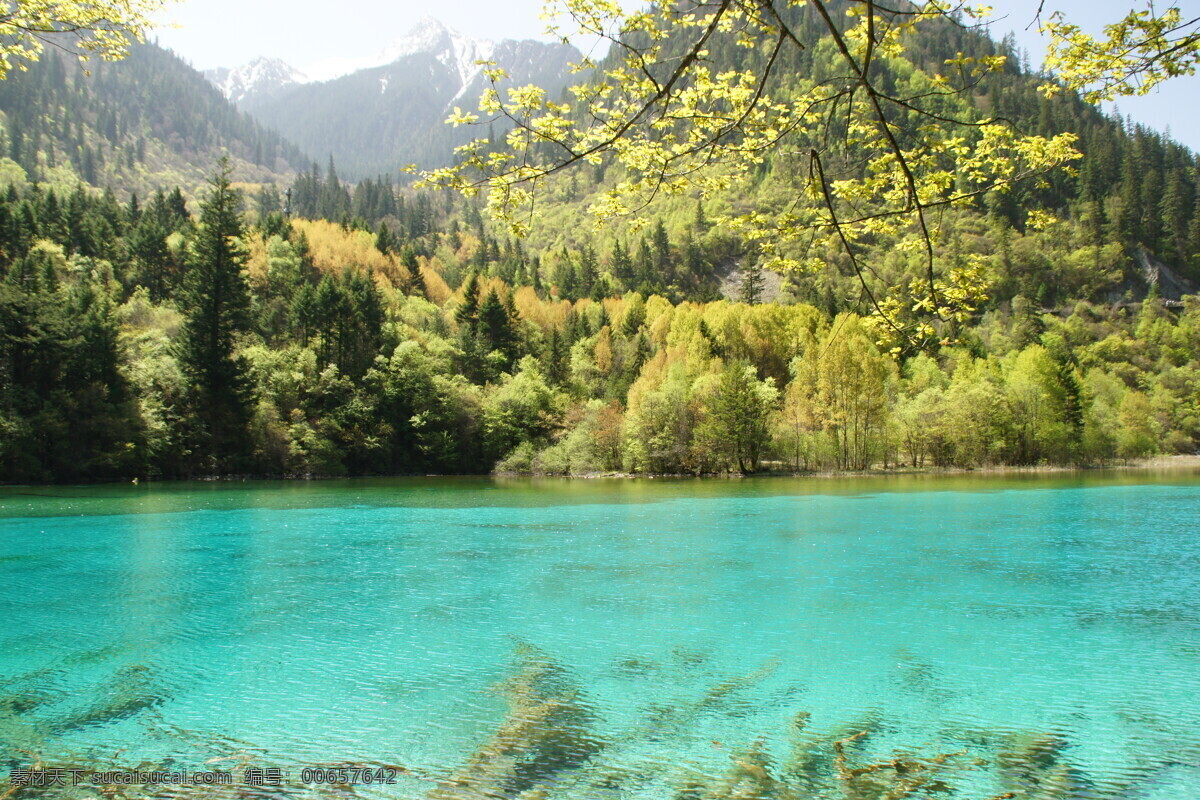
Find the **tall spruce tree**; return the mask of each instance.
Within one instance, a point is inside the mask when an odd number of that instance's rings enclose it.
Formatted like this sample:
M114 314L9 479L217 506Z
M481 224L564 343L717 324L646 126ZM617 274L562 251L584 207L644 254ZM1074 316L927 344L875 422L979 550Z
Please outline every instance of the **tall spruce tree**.
M479 317L480 292L478 274L473 270L463 284L461 303L455 311L457 321L473 333Z
M480 306L478 317L484 343L488 351L499 351L505 356L505 368L511 366L516 352L517 336L511 314L515 314L515 308L510 310L494 289L490 289Z
M742 273L741 292L741 301L751 305L761 302L765 281L761 263L755 259L750 259Z
M376 247L380 253L387 255L393 252L396 248L392 233L386 222L381 221L378 226L376 240Z
M243 272L248 256L241 242L244 231L239 209L241 196L230 184L231 164L224 158L210 181L212 192L201 208L200 225L189 255L189 268L185 286L188 314L182 337L182 362L189 379L189 394L195 420L193 440L194 467L204 472L219 473L246 467L251 388L246 360L235 353L235 336L249 327L250 292Z

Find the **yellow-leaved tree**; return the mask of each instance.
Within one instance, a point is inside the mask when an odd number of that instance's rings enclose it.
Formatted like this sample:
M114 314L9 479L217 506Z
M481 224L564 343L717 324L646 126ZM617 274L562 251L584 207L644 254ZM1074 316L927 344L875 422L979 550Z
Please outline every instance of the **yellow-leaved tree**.
M144 40L146 32L153 27L151 16L164 7L167 0L7 0L0 12L0 78L4 78L12 68L25 69L28 62L36 61L47 45L84 57L96 56L106 60L116 60L124 56L132 42Z
M1077 157L1074 134L1031 135L1009 120L991 115L974 99L987 75L1005 69L1006 54L984 48L929 66L911 49L924 32L985 25L990 9L939 0L918 3L869 0L681 0L628 12L615 0L549 0L546 18L570 20L573 27L551 26L564 40L592 37L609 43L607 57L577 65L586 78L562 103L535 86L504 88L505 71L491 64L485 70L491 82L474 113L455 108L454 124L505 122L512 126L501 148L482 138L462 147L455 165L423 173L424 184L487 193L490 212L518 234L528 231L539 187L572 165L616 166L617 179L608 181L590 209L601 220L634 214L660 195L719 195L754 177L769 159L786 159L800 186L786 205L735 210L720 222L755 247L764 266L779 270L823 270L822 245L832 241L845 252L859 281L869 324L880 342L894 352L947 339L987 296L987 280L979 259L943 265L935 255L942 211L1072 164ZM1094 39L1056 14L1043 23L1052 47L1047 64L1059 74L1048 81L1046 91L1081 90L1090 101L1143 91L1164 78L1193 71L1200 51L1196 23L1174 10L1134 12ZM888 283L865 258L869 245L887 240L920 278ZM1034 209L1027 222L1034 228L1054 222L1046 211Z

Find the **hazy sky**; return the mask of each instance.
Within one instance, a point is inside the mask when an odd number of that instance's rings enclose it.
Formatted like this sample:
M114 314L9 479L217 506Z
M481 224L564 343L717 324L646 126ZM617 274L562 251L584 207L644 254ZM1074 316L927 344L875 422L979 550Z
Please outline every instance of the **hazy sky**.
M181 0L169 8L163 19L176 22L179 28L163 28L157 33L160 43L172 49L199 68L238 65L259 56L277 57L299 68L330 57L353 57L373 54L404 33L423 16L432 16L468 36L478 38L543 38L545 23L539 18L543 0L446 0L438 4L423 0L341 0L333 4L303 0L281 3L276 0ZM1119 111L1160 130L1170 130L1174 137L1200 151L1200 76L1174 80L1150 96L1120 101ZM1035 64L1040 63L1045 45L1035 29L1026 30L1038 6L1038 0L993 0L996 37L1013 30ZM1094 31L1125 14L1137 0L1045 0L1045 11L1063 10L1072 21ZM1185 15L1200 16L1200 0L1177 0Z

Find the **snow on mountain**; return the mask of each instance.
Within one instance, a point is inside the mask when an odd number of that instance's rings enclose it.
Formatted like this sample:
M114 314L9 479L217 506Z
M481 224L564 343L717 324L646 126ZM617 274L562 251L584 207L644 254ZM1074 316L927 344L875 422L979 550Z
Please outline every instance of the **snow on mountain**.
M205 70L204 75L221 90L224 95L235 104L252 95L272 92L289 85L304 83L309 80L307 76L281 60L261 57L239 67Z
M483 70L476 62L490 60L522 44L511 40L499 42L467 37L428 15L421 19L404 35L373 55L362 57L329 57L310 64L300 71L278 59L258 58L240 67L207 70L204 74L232 101L239 104L248 99L260 99L288 86L299 84L330 81L362 70L389 65L410 56L431 55L458 78L460 95L476 83Z
M489 40L473 39L451 29L436 19L426 16L421 19L408 33L392 42L376 54L359 58L334 57L323 59L307 67L305 71L313 81L328 81L356 71L391 64L404 57L421 54L433 54L439 62L455 71L464 86L481 70L474 62L490 59L497 45Z
M407 35L393 42L380 53L381 64L391 63L405 56L423 53L433 54L444 65L453 69L458 75L462 83L466 84L479 69L475 61L491 59L495 49L495 43L489 40L478 40L467 37L449 28L437 20L427 16L421 19Z
M263 82L236 94L239 107L262 124L276 130L307 152L333 155L343 176L376 175L393 171L400 165L417 162L435 165L448 162L455 147L479 132L445 125L446 116L455 104L470 107L489 84L478 61L493 61L507 71L511 85L537 84L555 97L574 76L569 67L582 56L572 45L531 40L477 40L463 35L430 18L424 18L405 35L374 55L363 58L330 58L304 68L305 80L271 89Z

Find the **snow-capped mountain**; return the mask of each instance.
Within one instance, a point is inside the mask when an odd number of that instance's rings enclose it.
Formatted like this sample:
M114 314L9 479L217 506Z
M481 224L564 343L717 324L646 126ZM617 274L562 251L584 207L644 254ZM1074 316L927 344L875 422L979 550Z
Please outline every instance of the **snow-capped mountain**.
M482 41L465 36L426 16L406 34L372 56L357 58L329 58L296 70L277 60L259 59L237 70L209 71L209 78L244 110L318 158L332 154L343 177L362 177L392 172L409 163L433 165L448 161L454 146L488 131L466 127L456 129L443 124L453 105L473 109L486 83L479 60L493 61L509 73L508 85L538 84L555 96L571 81L570 65L581 58L574 46L527 40Z
M220 68L207 70L203 73L208 80L217 86L228 99L235 103L239 103L253 96L269 94L291 85L308 82L308 76L279 59L265 58L261 57L236 68Z
M333 80L359 71L388 65L406 57L421 54L431 55L458 75L461 86L466 86L482 69L476 62L491 59L496 50L496 42L467 37L431 17L425 16L408 33L392 42L375 54L362 57L329 57L313 63L300 70L277 58L260 57L238 67L205 70L204 75L235 103L260 99L292 85Z
M480 69L474 62L491 58L495 48L493 41L469 38L449 28L435 18L425 16L408 33L392 42L376 54L360 58L332 58L324 59L306 67L304 71L315 81L328 81L361 70L387 65L407 56L419 54L432 54L440 63L456 71L464 85Z

